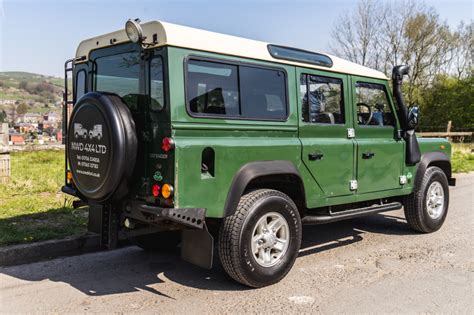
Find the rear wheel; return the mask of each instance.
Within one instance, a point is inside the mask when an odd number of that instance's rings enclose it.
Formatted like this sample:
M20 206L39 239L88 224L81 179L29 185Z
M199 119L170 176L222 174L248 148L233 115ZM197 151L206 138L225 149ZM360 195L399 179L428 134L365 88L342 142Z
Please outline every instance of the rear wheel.
M181 231L165 231L162 232L137 236L131 239L134 244L139 247L146 251L153 252L171 252L176 250L181 240Z
M234 280L251 287L261 287L273 284L284 278L293 265L298 254L301 242L301 220L296 205L288 196L279 191L267 189L262 189L248 193L242 197L234 214L224 219L220 230L218 244L220 260L225 270Z
M441 228L445 220L447 214L449 202L449 188L447 178L444 172L439 167L428 167L418 188L416 186L413 193L405 198L404 205L405 216L409 224L414 230L425 233L434 232Z

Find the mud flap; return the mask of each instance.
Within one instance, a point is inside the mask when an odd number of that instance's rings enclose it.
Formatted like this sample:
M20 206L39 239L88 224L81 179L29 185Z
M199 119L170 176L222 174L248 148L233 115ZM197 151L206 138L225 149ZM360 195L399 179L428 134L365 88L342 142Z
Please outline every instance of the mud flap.
M212 268L213 260L213 250L214 240L211 234L210 234L206 228L198 230L182 230L181 257L183 260L203 268L210 269Z

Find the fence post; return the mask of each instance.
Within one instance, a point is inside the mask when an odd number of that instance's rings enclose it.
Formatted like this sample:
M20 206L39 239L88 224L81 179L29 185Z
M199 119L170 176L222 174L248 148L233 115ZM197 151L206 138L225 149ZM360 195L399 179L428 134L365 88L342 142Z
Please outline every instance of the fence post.
M452 122L453 121L449 120L447 126L447 137L448 141L451 141L452 140L450 136L450 134L452 126Z
M10 157L10 153L8 152L0 152L0 183L4 184L8 181L11 175Z

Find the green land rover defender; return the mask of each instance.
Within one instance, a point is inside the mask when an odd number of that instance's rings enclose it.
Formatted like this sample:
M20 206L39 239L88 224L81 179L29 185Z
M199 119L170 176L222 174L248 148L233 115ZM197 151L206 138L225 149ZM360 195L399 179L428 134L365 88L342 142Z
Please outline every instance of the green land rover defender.
M66 84L64 114L64 130L66 149L66 168L63 192L77 197L76 206L89 206L89 230L100 234L103 245L113 249L124 238L147 250L167 250L180 248L182 259L210 269L214 260L214 247L224 269L234 280L251 287L260 287L276 283L288 273L294 263L300 248L303 224L321 224L404 208L407 223L418 232L428 233L438 230L446 219L449 199L449 185L455 185L450 165L451 146L445 139L417 139L414 131L418 118L418 108L405 106L401 90L403 76L408 73L407 65L393 68L392 93L388 79L383 73L328 55L155 21L142 24L137 20L128 20L124 29L80 42L75 58L65 63ZM67 95L67 75L72 76L72 98Z

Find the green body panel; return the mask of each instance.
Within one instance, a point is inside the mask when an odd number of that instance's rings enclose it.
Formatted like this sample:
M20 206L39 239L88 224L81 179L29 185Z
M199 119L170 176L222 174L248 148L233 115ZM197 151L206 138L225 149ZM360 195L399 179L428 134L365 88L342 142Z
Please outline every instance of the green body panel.
M357 82L374 83L384 85L387 92L388 100L390 104L392 112L396 113L390 96L388 82L380 80L361 77L352 76L351 81L353 100L351 109L354 114L354 124L355 130L357 165L356 169L358 184L357 194L362 194L379 191L398 189L402 188L399 182L400 175L403 175L403 166L405 158L405 144L404 140L395 138L396 130L400 128L397 120L395 127L391 126L369 126L357 124L355 117L357 108L356 105L355 86ZM375 155L369 159L364 159L362 154L370 152Z
M398 120L396 127L361 126L357 124L355 85L358 81L382 84L390 91L388 81L353 76L269 62L265 62L173 47L165 47L154 51L153 56L163 56L165 77L165 109L159 113L150 111L146 100L139 100L137 111L132 110L137 123L137 132L139 139L138 170L136 174L134 191L137 197L151 203L180 208L207 208L206 217L218 218L224 216L224 208L232 182L241 167L250 162L261 161L284 160L291 162L299 172L304 185L306 205L309 209L405 195L412 192L416 166L405 166L405 141L396 137L396 131L400 128ZM287 80L288 118L283 121L256 120L191 117L186 109L185 82L185 64L190 55L255 64L279 68L286 73ZM300 87L300 74L311 74L341 79L343 84L345 123L338 125L306 123L301 118L302 98ZM443 152L449 157L452 151L448 141L441 139L419 139L421 153L437 151ZM161 184L170 183L174 186L173 205L151 195L151 185L156 182ZM214 153L214 174L201 171L203 151L210 147ZM161 149L161 140L171 135L175 143L175 149L167 153ZM103 49L100 54L115 53L128 49L130 46ZM352 180L358 180L358 190L352 191L348 183ZM322 153L322 160L309 160L309 154ZM369 151L375 153L373 159L362 159L362 154ZM149 84L143 84L140 92L149 96ZM400 175L407 175L408 181L406 185L400 185ZM349 128L355 129L355 138L348 138L347 133ZM387 93L393 111L392 93ZM94 90L93 82L89 79L89 90ZM144 77L148 76L148 69L144 67Z
M341 79L343 84L343 89L345 112L345 124L325 124L304 122L300 118L299 135L300 139L303 146L301 159L310 172L314 180L323 192L321 197L328 198L355 194L350 189L349 183L354 177L354 167L355 163L354 148L355 143L353 139L347 138L347 129L353 127L352 111L348 110L350 102L349 78L347 75L330 73L302 68L297 68L295 81L300 82L301 74L308 74ZM324 154L320 160L309 160L309 154ZM299 113L301 113L302 103L302 95L298 95L298 105Z
M171 108L172 136L176 143L175 156L175 207L194 207L207 208L207 217L219 217L223 215L224 206L231 183L238 170L248 162L279 159L291 161L302 173L303 179L307 179L311 176L305 173L301 165L301 144L298 138L298 129L296 99L296 88L294 80L294 67L280 66L286 72L288 83L289 116L286 121L263 121L213 118L193 118L186 112L184 73L185 59L190 55L241 61L242 59L207 53L187 50L170 47L168 51L168 60L170 72L169 77ZM213 148L215 155L215 175L201 174L201 166L202 152L206 147ZM280 65L256 61L252 63L276 67ZM312 184L309 180L308 187Z
M174 165L175 173L175 207L198 207L207 208L207 217L222 217L227 196L234 177L240 168L248 162L271 160L287 160L294 164L299 171L303 181L307 208L314 208L403 195L411 193L413 181L400 186L399 177L410 172L414 175L417 166L405 167L405 141L394 137L397 127L379 127L357 126L356 116L354 83L358 81L383 84L389 92L388 81L365 78L359 78L347 75L233 57L172 47L168 47L169 93L172 136L176 144ZM289 118L285 121L264 121L210 118L192 118L186 110L185 91L185 60L191 55L278 67L286 71L288 84ZM299 87L300 77L302 73L342 78L344 87L345 125L333 125L313 124L302 122L301 115L302 102ZM202 151L209 147L215 151L215 176L201 173ZM420 140L420 145L423 152L439 150L441 142L450 148L443 140L429 141ZM312 153L324 153L324 159L310 162L307 155ZM375 158L368 160L361 159L362 153L367 151L375 152ZM359 189L355 192L350 190L349 181L357 178ZM354 128L356 136L353 140L347 137L347 128ZM393 110L392 95L387 94Z

